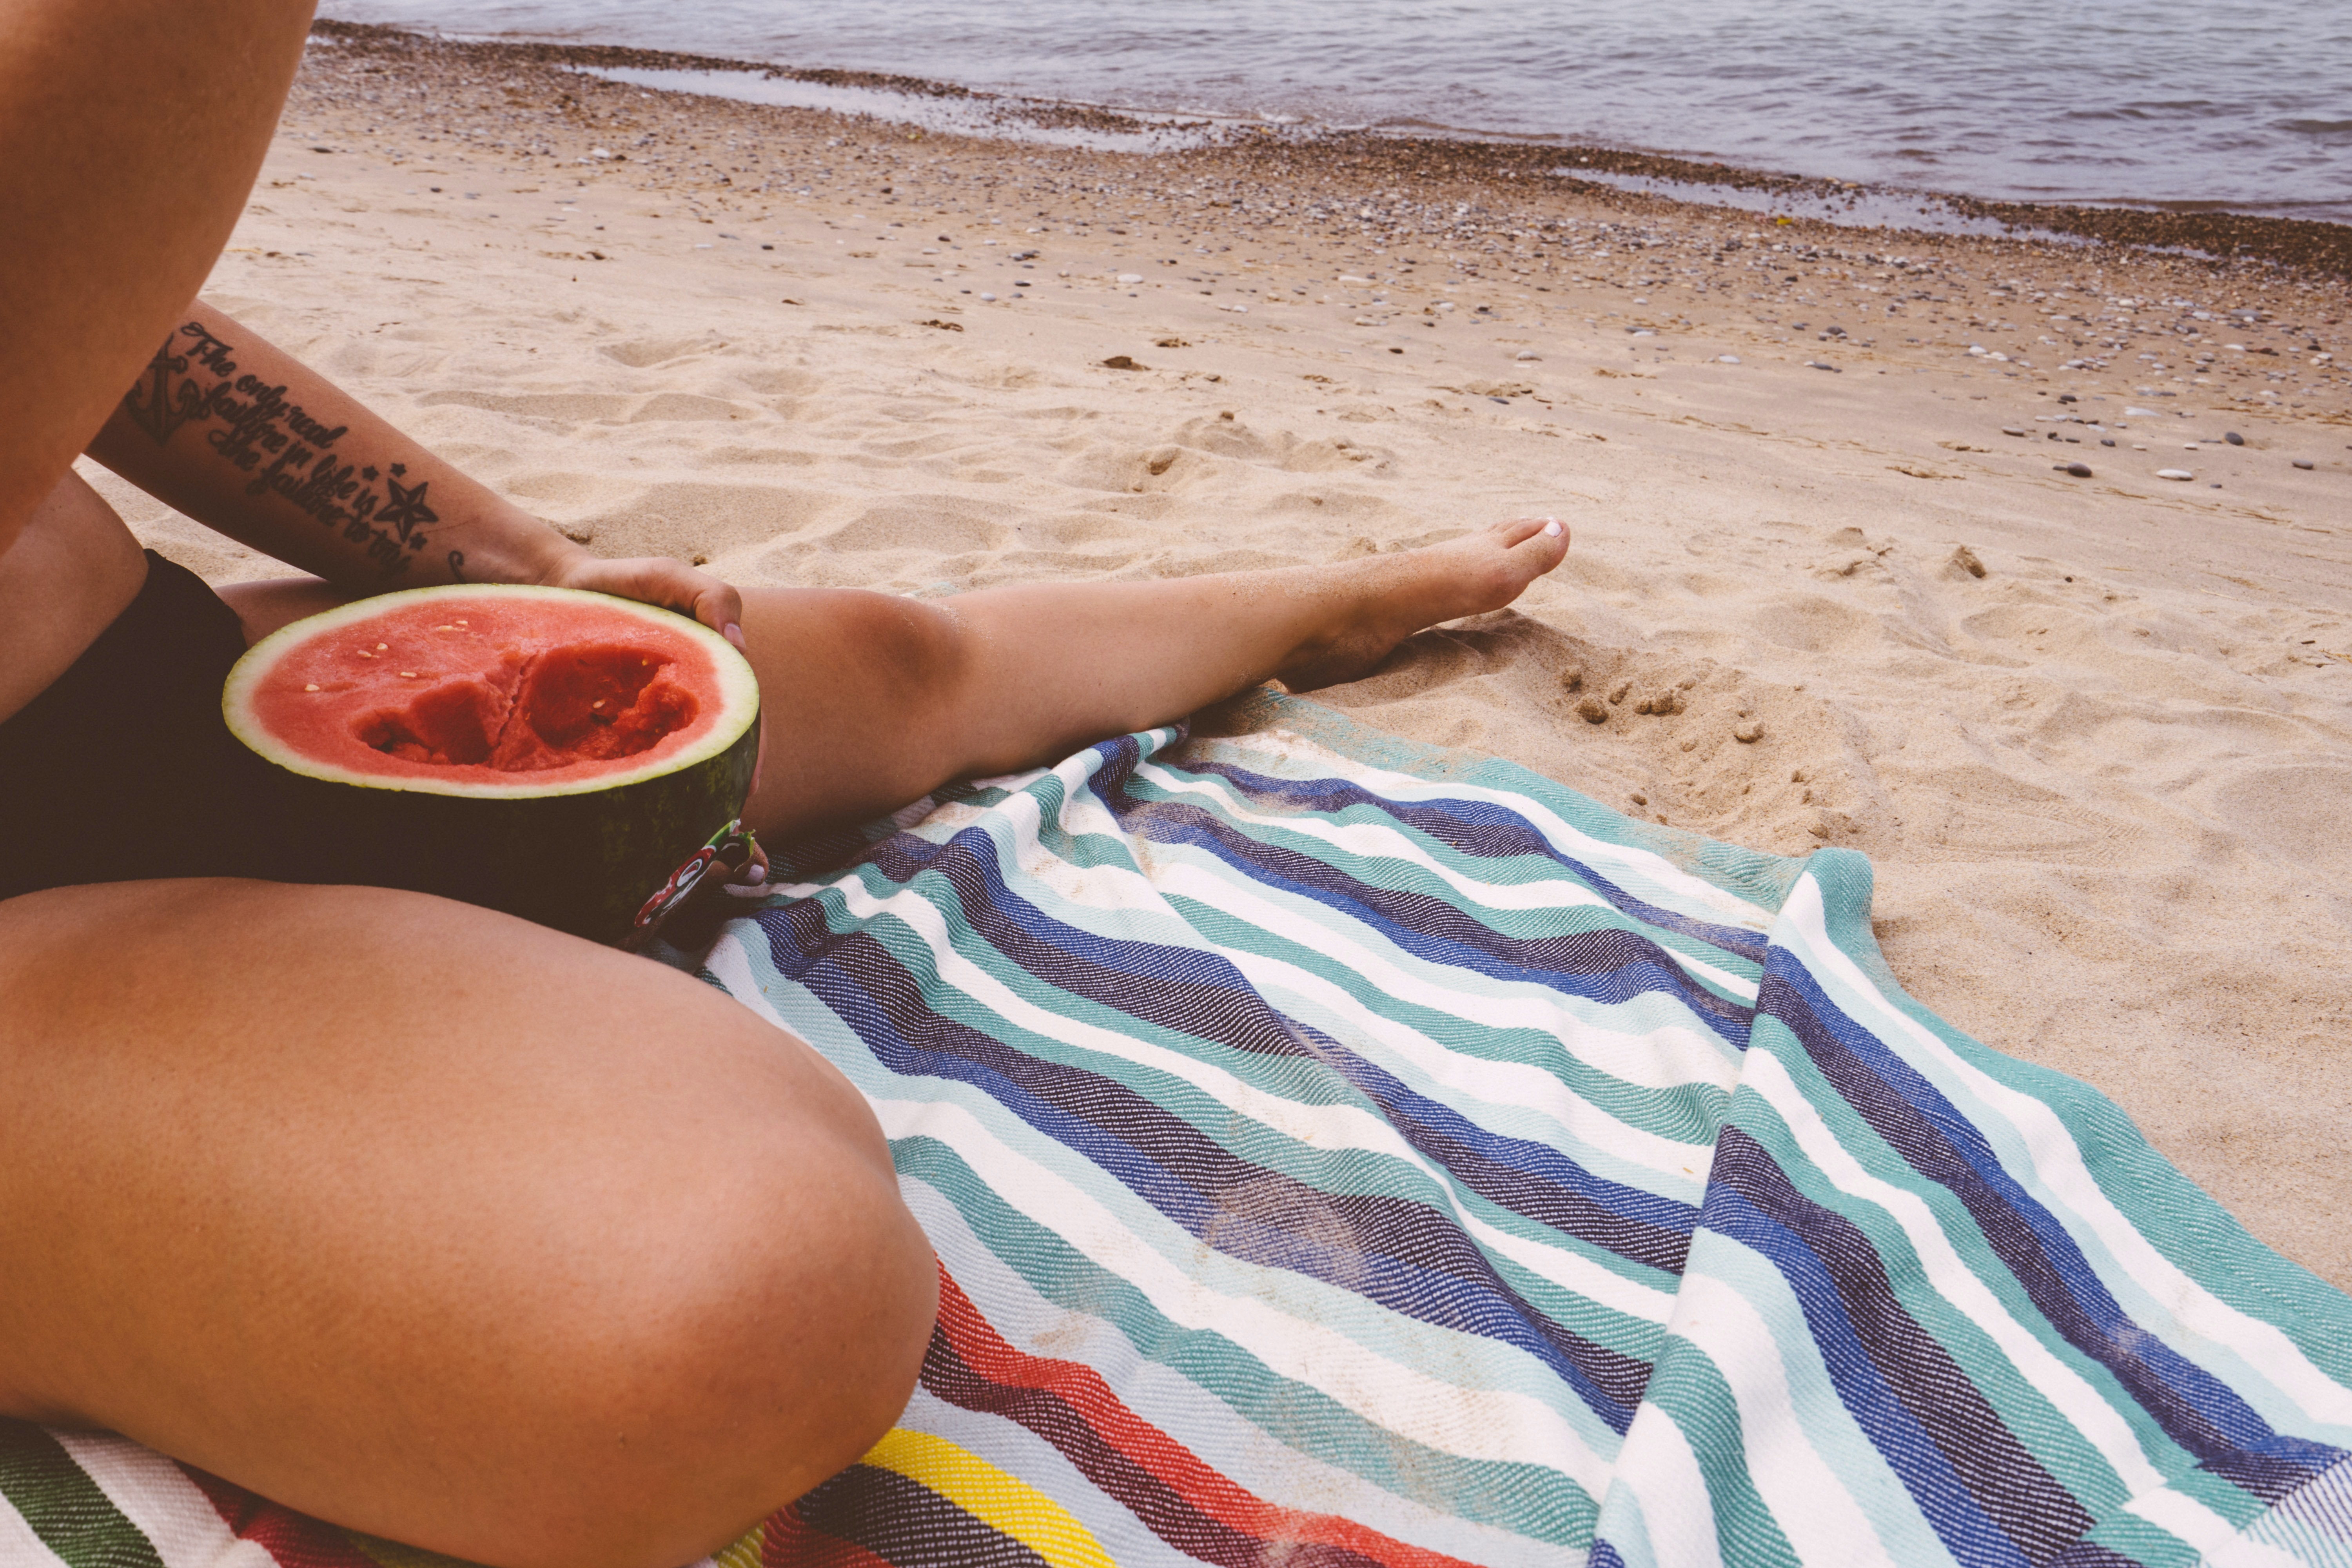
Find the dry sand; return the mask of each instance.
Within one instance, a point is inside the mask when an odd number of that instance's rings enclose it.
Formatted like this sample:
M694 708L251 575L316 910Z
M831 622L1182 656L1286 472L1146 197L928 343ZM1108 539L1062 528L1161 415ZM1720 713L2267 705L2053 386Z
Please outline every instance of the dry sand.
M1435 539L1500 515L1556 511L1574 527L1570 563L1508 612L1423 636L1375 678L1318 695L1385 731L1511 757L1623 810L1783 854L1851 845L1877 865L1877 931L1896 972L1921 1000L1996 1047L2089 1079L2260 1237L2339 1286L2352 1286L2352 1227L2342 1195L2352 1092L2352 445L2346 377L2306 345L2346 337L2341 279L2115 251L1780 226L1474 169L1244 147L1148 158L947 139L890 125L604 86L482 52L318 47L261 184L206 296L340 380L428 444L601 552L704 558L737 583L855 585L932 596L1004 581L1170 575L1320 561ZM218 583L282 571L102 479L142 537ZM2132 374L2056 371L2098 354Z

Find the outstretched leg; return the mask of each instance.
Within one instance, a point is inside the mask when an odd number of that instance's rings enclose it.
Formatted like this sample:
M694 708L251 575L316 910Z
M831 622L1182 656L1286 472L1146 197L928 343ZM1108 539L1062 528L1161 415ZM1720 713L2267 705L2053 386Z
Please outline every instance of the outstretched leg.
M748 817L761 832L780 835L882 814L959 776L984 776L1054 760L1089 742L1171 721L1270 679L1303 691L1366 674L1404 638L1433 624L1504 607L1566 556L1567 530L1549 519L1518 519L1422 550L1320 566L1145 582L1015 584L930 602L854 591L750 590L744 595L744 628L762 689L767 725L761 777Z

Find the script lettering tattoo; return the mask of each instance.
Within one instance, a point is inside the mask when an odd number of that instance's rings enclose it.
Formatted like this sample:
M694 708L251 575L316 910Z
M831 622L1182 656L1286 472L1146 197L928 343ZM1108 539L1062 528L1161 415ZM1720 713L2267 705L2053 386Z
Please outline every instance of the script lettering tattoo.
M344 461L334 449L349 426L328 426L287 399L288 388L238 371L233 346L192 320L168 336L123 401L124 411L137 427L163 446L184 425L205 424L205 444L247 479L247 495L278 495L365 552L386 578L401 575L427 544L424 526L440 521L426 500L429 480L404 486L404 464L389 464L389 478L373 466ZM452 569L463 558L452 551Z

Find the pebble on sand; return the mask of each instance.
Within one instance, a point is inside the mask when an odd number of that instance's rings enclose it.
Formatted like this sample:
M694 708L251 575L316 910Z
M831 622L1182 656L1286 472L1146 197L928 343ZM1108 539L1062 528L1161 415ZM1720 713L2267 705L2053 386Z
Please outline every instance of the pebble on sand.
M1143 280L1142 276L1139 274L1128 273L1118 274L1116 280L1120 284L1125 285L1138 284Z
M2308 470L2315 468L2315 463L2308 459L2294 459L2292 465L2294 468Z
M2234 446L2242 446L2245 444L2243 437L2239 433L2232 430L2225 433L2223 439L2229 444Z
M1763 728L1760 721L1752 721L1738 725L1733 731L1734 739L1742 743L1753 743L1762 739Z
M1608 707L1595 697L1586 697L1577 705L1576 712L1589 723L1598 724L1605 721L1608 716Z
M2175 468L2164 468L2157 471L2157 477L2162 479L2179 481L2189 481L2195 477L2191 471Z
M1834 374L1842 374L1840 367L1822 362L1807 362L1807 367Z
M1739 356L1732 354L1718 355L1717 363L1736 365L1742 363Z
M1108 357L1099 363L1106 368L1128 371L1145 371L1150 367L1140 363L1128 354L1117 354Z
M1541 356L1531 350L1521 350L1515 356L1516 360L1521 362L1533 362L1539 361Z
M2053 465L2053 468L2077 478L2086 479L2093 477L2093 471L2088 465L2078 461L2065 464Z

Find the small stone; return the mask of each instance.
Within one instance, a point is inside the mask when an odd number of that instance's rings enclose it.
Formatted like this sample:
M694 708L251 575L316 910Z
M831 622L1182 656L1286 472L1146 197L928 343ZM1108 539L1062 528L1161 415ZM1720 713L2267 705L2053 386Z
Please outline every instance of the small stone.
M2189 481L2193 479L2194 474L2188 470L2174 468L2164 468L2157 471L2156 477L2161 479L2175 481Z
M1753 743L1762 739L1763 728L1760 721L1751 721L1735 727L1733 732L1734 739L1742 743Z
M1129 285L1140 283L1143 279L1141 274L1123 273L1117 276L1117 281L1123 285Z
M1736 365L1742 363L1738 356L1731 354L1719 355L1717 363Z
M1521 350L1515 356L1516 360L1521 362L1535 362L1539 361L1541 356L1531 350Z
M1578 704L1576 710L1588 723L1599 724L1604 722L1608 716L1608 709L1599 699L1588 696Z
M1807 362L1807 367L1836 374L1842 374L1842 370L1837 366L1822 362Z
M2243 437L2240 433L2233 431L2225 432L2223 439L2229 444L2234 446L2242 446L2245 444Z
M1108 357L1099 363L1103 367L1126 371L1143 371L1150 368L1135 361L1131 356L1124 354L1117 354Z
M2029 434L2024 429L2018 427L2002 427L2001 432L2004 436L2021 437Z
M1648 798L1644 793L1635 792L1631 795L1630 799L1635 805L1648 805Z
M1952 563L1969 574L1971 577L1981 579L1987 575L1987 569L1981 561L1969 547L1963 545L1956 549L1951 558Z
M2100 443L2103 447L2113 447L2116 446L2116 442L2112 438L2103 438Z
M2294 468L2309 470L2315 468L2315 463L2308 459L2294 459L2292 465Z
M1608 701L1613 705L1622 704L1631 689L1631 680L1620 681L1608 694Z
M2079 461L2062 465L2053 465L2053 468L2073 477L2086 479L2093 477L2093 470L2085 464Z

